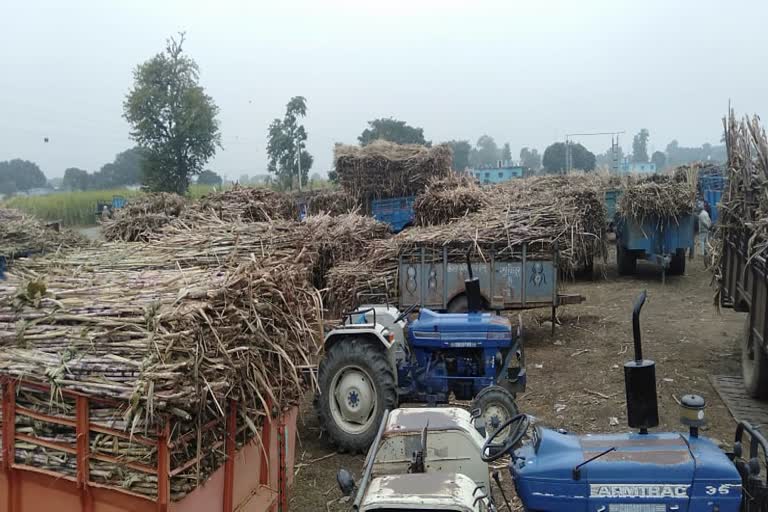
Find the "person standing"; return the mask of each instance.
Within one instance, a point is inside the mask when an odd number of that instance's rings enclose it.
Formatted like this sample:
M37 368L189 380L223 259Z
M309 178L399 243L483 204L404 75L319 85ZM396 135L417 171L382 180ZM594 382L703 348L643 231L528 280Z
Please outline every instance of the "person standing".
M702 254L706 260L708 254L708 248L709 232L711 228L711 218L709 212L709 204L705 202L698 216L699 230L699 234L702 250Z

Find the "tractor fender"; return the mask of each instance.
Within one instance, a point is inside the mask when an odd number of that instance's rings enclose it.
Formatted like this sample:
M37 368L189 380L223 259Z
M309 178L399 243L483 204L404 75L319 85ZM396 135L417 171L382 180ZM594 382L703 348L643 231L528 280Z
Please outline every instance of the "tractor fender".
M377 345L381 346L384 351L388 352L393 343L386 339L378 329L368 327L352 328L348 328L334 330L327 334L324 341L324 347L326 351L339 341L343 339L352 338L363 338L368 339Z

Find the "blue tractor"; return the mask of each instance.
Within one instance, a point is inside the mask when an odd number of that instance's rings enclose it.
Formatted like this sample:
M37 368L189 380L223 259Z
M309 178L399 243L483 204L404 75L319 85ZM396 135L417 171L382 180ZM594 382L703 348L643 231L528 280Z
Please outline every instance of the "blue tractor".
M478 423L495 427L518 414L514 395L524 390L526 380L521 326L515 333L508 318L480 311L482 302L478 279L473 277L469 267L469 279L465 282L469 313L441 313L426 309L420 309L417 320L408 319L418 306L413 305L402 312L390 305L365 306L347 314L342 325L329 333L325 339L325 353L318 370L319 391L315 403L322 427L339 448L351 451L367 450L375 438L385 410L391 410L403 403L446 404L452 399L472 401L472 410L479 414Z
M699 433L704 421L704 398L689 394L681 398L680 420L688 432L653 432L659 421L654 361L644 358L640 338L639 312L645 300L644 291L635 303L633 314L635 356L624 365L627 418L633 432L581 435L532 425L525 413L510 417L488 436L478 435L469 412L453 408L408 408L386 411L382 424L370 447L359 486L347 470L341 469L336 477L343 493L350 496L356 491L352 509L357 512L448 510L459 512L495 512L505 509L497 504L489 486L495 481L508 511L539 512L761 512L768 510L768 481L764 475L768 456L768 440L747 422L738 423L731 452L722 451L717 444ZM491 473L489 464L509 456L508 468L520 506L512 508L496 468Z

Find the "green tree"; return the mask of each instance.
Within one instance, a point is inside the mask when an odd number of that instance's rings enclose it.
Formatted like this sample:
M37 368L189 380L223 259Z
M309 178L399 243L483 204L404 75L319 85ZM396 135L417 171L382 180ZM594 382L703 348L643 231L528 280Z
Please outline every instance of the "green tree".
M651 157L651 162L656 165L656 170L659 171L663 170L666 166L666 154L660 151L655 151Z
M511 161L512 159L511 148L509 143L508 142L503 145L501 152L501 160L507 161Z
M90 189L91 176L87 171L77 168L67 168L64 173L62 186L66 189L73 191L78 190L82 191Z
M143 184L148 190L174 192L182 195L187 191L191 177L200 173L208 160L215 154L217 147L221 147L219 125L217 118L218 108L212 99L199 84L199 69L195 61L183 53L184 33L178 39L170 38L164 51L137 67L134 73L134 87L128 94L124 103L124 116L132 127L131 135L146 152L146 158L143 163Z
M557 142L547 147L544 152L542 160L544 169L548 172L552 173L563 172L566 168L566 145L562 142ZM595 170L596 158L594 154L587 150L584 146L579 143L570 143L572 162L572 168L580 170L589 171Z
M34 188L41 188L47 186L47 180L44 174L36 164L30 161L19 159L12 159L14 160L0 162L0 193L7 194L13 194L19 191L27 191Z
M400 144L411 144L432 145L424 137L423 129L410 126L406 122L390 118L380 118L368 122L370 128L366 128L358 138L361 145L364 146L375 140L381 139Z
M457 171L462 171L469 167L469 160L472 147L468 140L452 140L446 143L451 146L453 153L453 161L452 168Z
M649 161L647 146L649 138L649 131L644 128L633 137L633 147L632 162L645 163Z
M209 170L204 170L198 175L197 180L197 184L204 185L217 186L221 186L223 182L222 177L213 171Z
M534 171L540 170L542 158L537 149L530 149L527 147L523 147L520 152L520 159L521 165L530 169Z
M283 119L276 119L269 125L268 136L267 153L269 158L268 171L276 176L279 186L283 189L292 188L294 177L298 176L299 166L301 170L301 184L306 183L314 159L304 148L304 144L307 139L307 133L303 125L299 124L298 119L306 116L307 109L305 97L295 95L286 106L286 112Z
M500 159L501 153L493 137L486 134L478 139L476 146L472 151L470 155L470 162L473 167L479 167L493 165Z

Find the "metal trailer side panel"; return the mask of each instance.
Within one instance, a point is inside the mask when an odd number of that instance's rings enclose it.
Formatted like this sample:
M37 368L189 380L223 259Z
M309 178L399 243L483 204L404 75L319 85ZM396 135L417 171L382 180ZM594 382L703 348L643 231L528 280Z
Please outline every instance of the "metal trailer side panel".
M297 409L293 407L277 418L265 420L259 436L236 452L232 444L233 457L198 487L179 501L168 503L161 499L139 495L126 490L89 481L79 482L77 478L11 461L12 456L3 458L0 473L0 512L34 512L53 510L60 512L234 512L270 512L277 509L280 503L286 504L287 487L292 484L294 467ZM3 420L15 416L14 381L3 381ZM4 453L14 452L9 440L13 438L15 430L12 423L3 422ZM83 447L78 447L77 461L89 461L89 452L82 453ZM162 452L162 443L157 448Z

